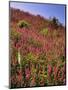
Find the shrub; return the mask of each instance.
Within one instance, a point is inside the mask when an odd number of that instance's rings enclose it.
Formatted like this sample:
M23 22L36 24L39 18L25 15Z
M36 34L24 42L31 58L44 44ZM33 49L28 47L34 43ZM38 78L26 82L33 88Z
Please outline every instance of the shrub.
M45 28L44 29L40 31L40 35L41 34L45 36L48 35L48 30L49 29Z
M53 28L57 29L59 25L59 22L57 18L55 17L54 16L51 20L51 26L53 26Z
M30 25L27 21L23 20L22 20L20 22L19 20L18 26L21 28L26 27L27 29Z
M35 62L37 58L36 57L32 52L28 53L26 56L26 60L28 61Z
M37 59L34 54L30 52L31 53L26 54L28 55L22 56L21 60L22 58L21 62L22 66L24 66L28 64L30 63L28 62L33 62L33 64L36 60Z

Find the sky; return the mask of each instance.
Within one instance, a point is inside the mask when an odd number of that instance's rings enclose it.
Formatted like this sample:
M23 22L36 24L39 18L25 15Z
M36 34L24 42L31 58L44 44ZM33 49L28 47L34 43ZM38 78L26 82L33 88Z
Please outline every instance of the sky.
M65 5L51 4L47 4L35 3L31 3L17 2L10 2L10 7L16 8L22 10L26 12L28 12L35 15L40 15L44 17L44 18L55 17L59 20L59 22L63 24L64 26L65 24Z

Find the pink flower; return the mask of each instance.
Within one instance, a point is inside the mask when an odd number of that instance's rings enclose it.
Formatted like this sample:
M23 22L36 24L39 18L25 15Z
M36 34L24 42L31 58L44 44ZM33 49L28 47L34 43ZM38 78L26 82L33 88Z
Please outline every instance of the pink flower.
M25 71L27 81L30 77L30 72L28 67Z
M50 75L52 71L52 69L51 65L48 65L48 75Z
M54 66L54 71L53 72L55 81L57 78L58 67L56 66Z

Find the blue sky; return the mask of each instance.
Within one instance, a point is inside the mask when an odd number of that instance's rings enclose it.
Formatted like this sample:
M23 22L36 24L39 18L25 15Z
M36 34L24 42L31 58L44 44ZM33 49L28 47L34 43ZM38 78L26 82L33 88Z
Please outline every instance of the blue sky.
M64 26L65 24L65 5L61 5L51 4L42 4L38 3L40 4L36 3L26 3L22 2L24 3L18 2L10 2L10 7L17 8L24 11L28 12L35 15L39 15L38 14L46 18L52 17L55 16Z

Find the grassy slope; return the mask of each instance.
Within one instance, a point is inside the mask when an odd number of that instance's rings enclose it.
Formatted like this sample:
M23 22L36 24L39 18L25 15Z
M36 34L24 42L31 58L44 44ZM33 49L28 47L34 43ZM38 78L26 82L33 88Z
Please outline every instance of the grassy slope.
M10 28L14 28L13 29L17 31L15 32L21 33L20 36L20 38L15 47L18 47L16 48L20 47L21 50L20 50L22 57L23 55L27 56L29 52L34 53L32 54L36 56L34 57L37 57L37 61L39 60L40 63L40 59L38 59L40 56L40 55L42 56L44 54L43 58L46 54L46 61L44 58L44 67L48 67L48 68L47 72L50 73L50 71L48 71L51 65L52 66L52 70L56 67L59 69L60 68L60 71L63 75L62 77L58 76L56 76L55 77L54 72L56 73L57 72L59 72L59 71L55 70L57 71L52 71L53 76L54 74L54 77L51 76L51 78L47 73L47 83L48 81L47 85L51 85L52 83L52 85L65 84L65 80L64 82L65 78L65 59L62 58L65 57L65 31L63 26L63 28L59 27L58 29L54 29L53 26L50 26L50 21L38 15L36 16L32 15L27 12L22 11L14 9L11 9L10 27ZM17 25L20 20L25 20L29 23L32 25L28 28L19 28ZM12 46L13 48L15 44L15 39L14 39L11 41L12 43L11 42ZM42 84L39 85L42 86L43 86L45 81L42 78ZM48 30L43 30L44 28ZM61 69L60 66L61 68L61 65L63 65ZM14 61L12 60L13 61L12 63L12 65ZM14 54L11 55L14 56ZM33 82L32 80L33 84L35 81ZM40 68L41 70L41 65ZM63 59L64 61L62 61ZM50 65L49 67L48 65L49 65ZM39 71L40 73L40 70ZM64 71L62 72L61 71ZM40 82L41 84L41 81ZM32 86L32 83L31 84Z

